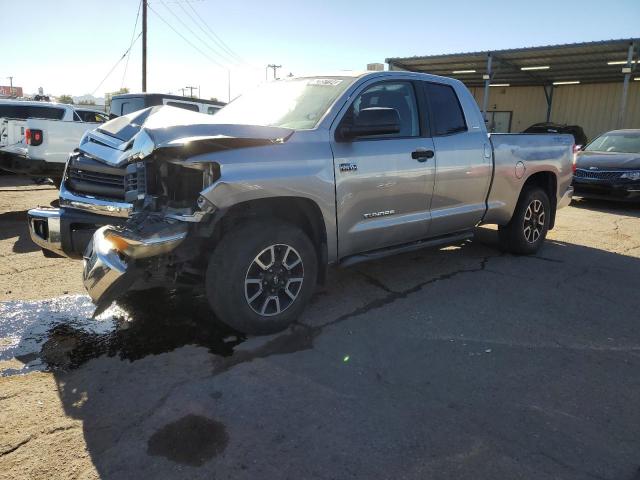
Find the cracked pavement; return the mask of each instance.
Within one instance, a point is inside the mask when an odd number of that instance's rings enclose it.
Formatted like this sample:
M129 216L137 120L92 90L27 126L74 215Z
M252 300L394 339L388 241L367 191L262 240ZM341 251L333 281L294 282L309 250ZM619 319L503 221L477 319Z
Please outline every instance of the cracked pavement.
M131 307L125 322L111 317L95 331L84 331L85 301L80 287L78 263L63 259L45 260L29 248L15 214L27 208L19 202L51 202L55 192L25 183L0 192L0 273L18 271L0 277L4 320L0 321L0 375L0 417L0 479L33 478L402 479L447 478L603 479L640 478L640 372L640 299L637 294L640 266L640 207L579 200L558 213L557 226L536 257L517 257L499 252L493 229L479 228L474 241L436 250L423 250L331 272L327 284L318 291L307 311L292 328L277 335L244 339L212 324L196 299L169 300L156 296L141 308ZM23 322L17 339L8 331L18 312Z

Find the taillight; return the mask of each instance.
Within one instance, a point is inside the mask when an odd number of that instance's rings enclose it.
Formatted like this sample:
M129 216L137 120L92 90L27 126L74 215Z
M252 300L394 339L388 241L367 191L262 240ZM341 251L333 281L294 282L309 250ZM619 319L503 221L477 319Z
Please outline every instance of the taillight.
M580 150L581 150L581 146L580 145L576 145L574 144L572 149L573 153L572 164L572 171L575 175L575 173L577 169L577 155Z
M26 144L34 146L40 146L43 142L43 134L42 130L36 129L26 129L25 134Z

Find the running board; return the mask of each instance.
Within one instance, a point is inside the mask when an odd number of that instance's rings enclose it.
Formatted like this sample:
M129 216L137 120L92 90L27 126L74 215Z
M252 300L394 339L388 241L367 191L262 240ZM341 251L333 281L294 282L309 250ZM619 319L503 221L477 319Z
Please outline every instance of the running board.
M443 246L453 244L473 238L473 230L469 230L463 232L422 240L406 244L374 250L365 253L353 255L344 258L339 261L340 267L347 267L359 263L374 260L401 253L409 252L426 248Z

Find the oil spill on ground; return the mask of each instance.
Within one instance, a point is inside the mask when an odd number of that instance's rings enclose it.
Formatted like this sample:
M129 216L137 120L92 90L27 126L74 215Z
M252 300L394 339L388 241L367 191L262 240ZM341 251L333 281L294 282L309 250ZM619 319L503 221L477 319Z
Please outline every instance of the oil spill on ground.
M94 307L87 296L67 296L41 301L20 301L0 303L0 361L15 359L25 364L24 368L2 369L0 373L3 376L35 370L55 370L75 368L100 355L116 356L133 361L151 354L160 354L188 344L206 347L213 353L223 356L231 355L234 347L243 341L243 337L216 321L203 297L160 290L133 293L108 309L96 319L92 318Z
M224 425L216 421L203 416L190 414L162 427L151 436L148 441L148 454L155 456L161 456L180 464L192 466L201 466L209 460L224 451L227 445L229 438Z

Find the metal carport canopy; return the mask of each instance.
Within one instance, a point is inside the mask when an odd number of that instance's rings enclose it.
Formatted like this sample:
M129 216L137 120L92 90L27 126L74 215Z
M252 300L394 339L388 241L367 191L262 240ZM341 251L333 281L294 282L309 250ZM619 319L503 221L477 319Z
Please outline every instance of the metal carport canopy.
M516 86L551 85L555 82L571 82L588 83L617 82L622 80L624 76L622 69L626 66L629 47L634 44L635 60L631 62L632 68L637 66L637 55L640 38L632 38L580 43L465 53L446 54L425 56L386 58L390 69L401 69L451 77L461 80L468 86L482 86L486 83L482 76L490 73L492 82ZM492 59L492 65L488 67L489 55ZM527 68L538 67L532 71Z

